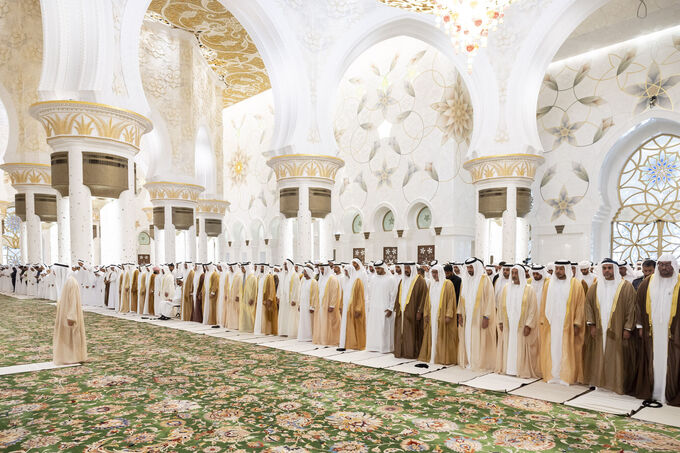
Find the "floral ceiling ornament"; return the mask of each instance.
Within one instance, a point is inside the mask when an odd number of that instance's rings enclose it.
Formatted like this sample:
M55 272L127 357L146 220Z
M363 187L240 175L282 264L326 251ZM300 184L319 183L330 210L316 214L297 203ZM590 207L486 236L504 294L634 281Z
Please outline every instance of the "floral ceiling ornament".
M248 172L250 157L238 146L237 149L232 155L227 164L232 182L233 185L239 185L244 183Z
M422 13L435 14L437 26L448 34L457 53L468 56L469 69L471 69L472 59L479 48L486 46L489 32L494 31L503 20L504 10L511 4L520 0L379 0L387 5Z
M562 117L560 126L548 129L548 132L556 137L553 148L557 147L565 141L572 145L576 145L577 143L574 133L583 126L584 122L570 123L569 115L565 112Z
M667 90L680 82L680 75L675 75L662 79L660 70L658 65L655 61L650 65L647 76L647 80L644 83L631 85L622 90L626 93L638 97L638 102L634 110L634 114L638 114L643 112L649 107L659 106L664 109L673 110L673 105Z
M582 198L581 196L573 197L569 197L567 190L564 184L557 198L545 200L554 209L551 217L551 221L554 221L563 215L565 215L572 220L576 220L575 214L573 208Z
M442 100L431 105L432 109L439 113L437 120L436 126L443 132L441 144L443 145L452 138L459 143L464 142L469 145L472 131L473 115L473 109L470 101L463 84L462 79L459 74L454 85L446 87L442 96Z
M373 175L378 179L377 184L378 189L384 185L391 188L392 186L391 180L391 176L394 174L397 169L397 167L388 168L387 165L386 160L383 160L382 167L378 170L373 172Z
M660 188L668 184L678 178L678 170L680 170L680 165L673 155L668 155L664 150L657 155L649 157L645 163L643 177L651 186Z

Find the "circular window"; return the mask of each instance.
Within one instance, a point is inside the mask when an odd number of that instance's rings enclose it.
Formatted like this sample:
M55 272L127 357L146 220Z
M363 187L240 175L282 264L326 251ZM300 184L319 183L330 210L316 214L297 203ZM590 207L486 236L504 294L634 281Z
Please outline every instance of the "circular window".
M149 234L145 232L141 232L139 235L138 240L139 245L150 245L150 238Z
M417 219L417 227L420 229L426 229L431 227L432 219L431 211L428 207L424 207L418 212Z
M361 217L358 213L354 218L352 224L352 229L353 233L360 233L362 230L362 221Z
M394 215L392 211L388 211L384 216L382 221L382 225L383 231L384 231L388 232L393 230L394 226Z

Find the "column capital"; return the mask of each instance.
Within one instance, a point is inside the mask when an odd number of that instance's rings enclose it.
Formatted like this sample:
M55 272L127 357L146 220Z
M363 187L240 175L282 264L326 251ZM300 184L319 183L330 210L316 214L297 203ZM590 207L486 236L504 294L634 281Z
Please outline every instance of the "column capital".
M197 216L204 217L204 218L221 219L225 216L230 204L228 201L217 199L199 199L198 202Z
M11 206L12 203L8 201L0 200L0 219L4 219L5 218L7 213L7 209Z
M204 187L193 184L164 181L148 182L144 186L149 192L151 201L154 206L164 206L169 205L180 206L184 206L188 205L194 207L197 205L200 193L204 191Z
M49 189L51 193L51 167L49 164L31 163L20 163L6 163L0 166L0 168L8 174L12 185L18 192L25 192L26 190L37 189L44 190Z
M280 188L296 186L303 182L313 183L324 188L332 189L338 170L344 166L344 161L337 157L326 155L304 154L286 154L284 155L274 156L267 161L267 165L274 170Z
M146 214L147 220L149 224L153 224L153 207L146 207L142 208L142 209L145 214Z
M139 152L141 137L152 130L152 122L144 116L133 111L109 105L89 102L64 100L57 100L34 103L29 109L30 114L43 124L48 144L58 139L78 137L96 139L100 141L109 141L132 147L135 153Z
M464 163L463 167L471 173L473 184L479 184L490 183L501 184L512 181L528 186L533 182L537 169L545 160L542 156L535 154L504 154L500 155L485 156L473 159Z

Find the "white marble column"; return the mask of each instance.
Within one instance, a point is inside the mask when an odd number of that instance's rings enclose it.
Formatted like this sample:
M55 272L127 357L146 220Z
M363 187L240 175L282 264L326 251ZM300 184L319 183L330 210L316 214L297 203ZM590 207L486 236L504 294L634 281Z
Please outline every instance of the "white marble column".
M227 261L226 254L227 256L227 247L225 231L224 221L223 221L221 234L217 238L217 260L223 262Z
M309 208L309 187L306 185L300 185L299 190L299 205L297 219L297 228L295 254L295 258L296 262L303 262L311 258L312 246L312 217Z
M199 233L198 238L198 260L202 263L208 263L208 236L206 231L205 216L198 216Z
M25 192L26 208L26 235L27 259L29 263L38 263L42 261L42 244L41 225L40 218L35 213L34 192L30 191Z
M521 262L528 257L529 251L529 246L530 234L529 223L526 218L518 218L517 221L518 230L517 233L517 247L516 258L515 262Z
M163 236L165 247L165 262L170 263L176 262L176 241L175 228L172 219L172 207L167 205L164 208L164 225Z
M507 262L513 263L515 262L517 246L517 207L516 203L517 195L517 188L513 185L507 185L507 196L506 209L503 213L502 221L502 229L503 233L502 244L502 259Z
M62 264L70 264L70 244L69 199L58 194L57 195L57 217L58 239L58 262Z
M475 216L475 246L474 255L486 263L488 259L489 252L488 247L488 224L487 220L483 214L478 212Z
M195 223L185 232L186 248L186 255L188 261L197 262L197 257L196 253L197 249L197 239L196 232Z
M96 228L97 232L96 238L93 238L93 264L97 265L101 265L101 239L102 241L101 234L101 227L99 221L95 221L93 224L93 228ZM124 258L122 262L127 262ZM121 239L124 241L124 238Z
M83 179L83 172L82 151L78 148L69 150L68 162L69 172L69 217L71 242L70 246L71 250L71 263L75 263L80 259L92 262L93 258L92 219L92 211L91 198L89 188L82 183Z
M46 228L42 229L41 233L42 239L42 262L48 265L54 264L53 263L51 252L52 247L51 244L50 224L46 224Z
M136 197L134 191L135 182L134 177L134 159L128 159L128 190L123 191L119 196L118 205L120 210L121 232L121 249L120 254L122 262L137 262L137 238L135 224L137 210Z
M28 263L27 242L27 227L26 222L21 222L20 244L21 262L24 264Z
M158 265L166 263L165 257L164 238L164 232L162 235L160 230L157 226L153 225L154 241L154 263Z

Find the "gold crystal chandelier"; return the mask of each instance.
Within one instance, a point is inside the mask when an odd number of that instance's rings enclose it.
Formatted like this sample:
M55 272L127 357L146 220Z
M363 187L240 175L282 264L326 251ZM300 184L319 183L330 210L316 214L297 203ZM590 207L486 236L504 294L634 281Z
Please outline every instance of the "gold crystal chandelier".
M480 47L485 47L487 42L489 32L495 30L498 24L502 22L505 9L511 4L521 0L379 0L387 5L417 12L435 14L437 26L449 36L457 53L468 56L468 63L471 64L472 58Z

